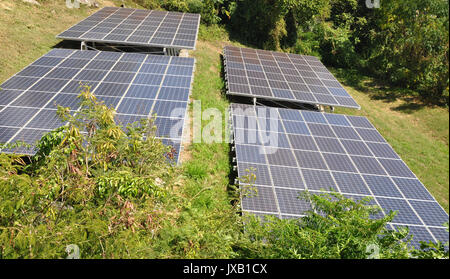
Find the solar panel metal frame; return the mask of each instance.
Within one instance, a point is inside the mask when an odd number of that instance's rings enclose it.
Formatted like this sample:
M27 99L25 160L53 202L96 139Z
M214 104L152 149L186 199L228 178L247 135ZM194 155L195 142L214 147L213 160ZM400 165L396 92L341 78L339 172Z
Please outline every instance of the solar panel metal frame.
M78 23L74 25L57 35L56 38L76 41L102 43L117 44L133 46L169 48L179 50L184 49L195 50L200 22L200 14L172 12L167 12L151 10L125 8L105 7ZM167 33L165 32L157 32L161 28L165 28L161 25L165 17L161 21L156 30L152 34L146 42L132 41L128 41L142 24L148 17L150 20L153 13L165 13L165 15L182 15L180 22L176 32L173 34L171 43L151 43L150 41L154 39L156 34ZM80 38L94 28L103 28L102 25L104 26L108 24L107 20L111 15L119 14L124 11L134 11L131 13L148 13L147 15L135 29L128 29L131 31L126 34L115 34L119 36L127 36L126 40L120 39L103 39L112 34L113 30L125 30L125 29L119 27L120 23L114 27L104 27L104 31L109 28L109 32L92 32L99 34L105 33L101 39L93 38ZM196 22L195 32L192 34L177 33L181 26L181 19L187 15L191 17L195 17L194 21ZM90 21L95 22L94 18L98 17L106 11L115 11L96 24L85 31L72 31L78 28L87 29L82 26L90 26L88 25L83 25ZM193 41L193 45L181 44L175 44L175 42L177 35L186 35L193 36L194 40L184 40L187 41ZM78 36L66 35L71 32L83 33ZM131 14L122 20L123 23ZM145 36L137 36L144 38ZM120 32L126 33L125 31Z
M121 117L136 118L147 118L157 111L157 104L162 105L164 115L157 115L155 122L166 120L175 119L183 122L181 132L175 137L166 136L160 130L166 131L168 127L157 127L157 137L177 149L176 162L178 162L181 151L185 124L188 114L189 97L192 91L193 78L195 70L195 58L129 53L121 53L83 50L53 49L30 64L19 72L0 84L0 138L2 143L12 143L22 139L31 145L45 133L65 124L57 124L56 107L52 105L55 100L64 106L79 103L77 97L81 91L78 82L92 85L91 90L99 100L111 105L117 110L116 121ZM147 113L125 113L122 109L137 109L130 104L127 108L126 101L133 101L144 103L151 103L151 108L146 107ZM160 83L152 86L141 84L136 84L135 80L139 75L156 76L161 76ZM93 82L88 80L94 78L92 74L87 80L77 77L84 71L88 71L91 66L95 68L94 72L104 72L100 82ZM138 61L139 69L130 72L113 70L120 63L131 65L133 60ZM156 68L163 64L165 68L163 75L153 74L148 74L141 72L145 65ZM34 155L37 150L22 148L10 150L3 148L0 152L7 153L17 153L27 155ZM166 77L186 77L187 84L183 81L183 87L175 84L165 84ZM107 82L107 77L118 77L122 74L133 75L133 81L124 80L121 84L115 80ZM127 96L134 89L142 89L146 95L141 97ZM180 108L180 115L175 116L166 111L171 105ZM102 85L110 86L106 93L98 92ZM26 84L21 89L11 85L16 81L20 81L19 85ZM50 89L42 91L30 90L36 86ZM43 95L48 95L41 103L35 97L36 94L43 100ZM151 87L157 90L156 95L147 90ZM51 118L47 111L55 111L55 117ZM72 113L78 112L79 106L71 108ZM65 79L56 74L68 74ZM18 138L24 130L25 138ZM36 119L41 118L43 123L37 123ZM173 74L168 74L169 69L174 70ZM70 68L71 64L78 68ZM35 134L27 133L35 130ZM185 73L178 74L184 69Z
M240 48L232 46L226 46L223 52L223 56L226 86L228 95L232 95L278 101L284 101L317 105L336 106L358 109L361 108L352 97L337 80L316 57L312 56L301 55L246 48ZM336 102L330 102L316 99L321 96L332 98ZM290 97L285 97L275 96L275 91L278 94L290 94ZM335 84L332 87L323 83L328 82ZM345 100L353 104L346 104L338 100ZM301 70L301 67L306 67L312 70ZM287 64L292 65L291 69L285 68ZM305 89L292 88L299 85ZM306 65L298 64L300 60ZM318 74L324 75L328 78L318 76ZM304 76L308 72L312 76ZM314 91L325 90L324 92L316 92ZM249 76L249 72L256 76ZM313 99L306 99L306 95ZM247 67L256 67L251 70ZM289 74L283 72L291 71ZM338 92L334 94L331 90ZM233 74L234 71L240 74ZM274 83L273 87L270 83Z
M261 197L249 197L241 196L241 205L243 212L259 215L274 215L280 218L297 218L305 216L303 211L292 212L288 210L305 207L302 201L294 202L285 197L279 198L277 192L282 189L297 193L307 190L314 194L331 192L331 189L325 189L317 184L328 179L330 183L334 183L334 189L345 196L357 199L368 197L373 197L372 202L382 208L384 214L388 213L386 208L404 207L389 225L394 229L403 226L426 229L432 239L420 239L418 235L412 243L417 246L419 240L434 240L445 238L445 234L435 235L433 229L440 232L446 228L442 224L448 221L448 215L427 189L384 139L383 145L394 153L389 153L388 157L376 156L368 145L373 143L360 137L357 141L364 144L368 150L372 152L371 156L356 155L341 144L346 138L338 137L336 133L331 137L312 135L309 126L314 125L323 125L333 131L338 127L352 128L359 136L358 130L368 129L378 133L376 129L367 118L351 116L290 109L264 107L232 103L230 113L234 147L236 158L238 177L243 177L248 174L249 167L257 167L255 171L249 171L257 176L253 186L259 190L263 190ZM277 151L286 149L291 155L277 156L281 163L274 163L272 155L262 155L258 152L263 145L260 140L250 143L250 132L256 131L258 137L270 131L270 128L260 129L261 120L257 122L258 129L249 129L246 125L249 116L254 118L257 114L257 108L275 109L282 132L279 134L288 138L288 147L278 147ZM384 175L377 175L362 172L352 158L360 157L365 158L373 158L384 170ZM324 168L307 167L300 164L296 153L301 151L305 154L315 152L326 164ZM355 169L351 171L340 170L330 167L330 161L325 158L326 154L346 156ZM389 174L389 170L379 160L392 160L403 163L410 173L398 176ZM339 142L344 152L321 151L316 139L333 139ZM315 146L304 145L303 149L293 145L292 139L298 136L310 138ZM287 133L285 122L303 123L307 128L307 133L302 129L292 130L298 133ZM285 171L276 178L273 168ZM352 183L360 188L348 192ZM380 183L379 177L385 178L390 183ZM347 179L359 178L359 181L342 180L347 175ZM378 183L367 182L369 177L374 178ZM267 112L266 117L262 117L264 122L271 118ZM244 123L241 117L238 121L238 115L245 115ZM244 112L238 111L240 107ZM293 162L287 161L293 158ZM287 173L288 170L295 173ZM391 188L392 194L388 193ZM412 193L417 196L411 197Z

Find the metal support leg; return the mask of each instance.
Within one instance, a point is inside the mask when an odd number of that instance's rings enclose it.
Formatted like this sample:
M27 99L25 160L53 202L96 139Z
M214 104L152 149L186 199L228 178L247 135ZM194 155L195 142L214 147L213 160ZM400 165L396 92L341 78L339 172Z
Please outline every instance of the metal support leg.
M85 41L82 41L81 44L81 50L87 50L87 46Z

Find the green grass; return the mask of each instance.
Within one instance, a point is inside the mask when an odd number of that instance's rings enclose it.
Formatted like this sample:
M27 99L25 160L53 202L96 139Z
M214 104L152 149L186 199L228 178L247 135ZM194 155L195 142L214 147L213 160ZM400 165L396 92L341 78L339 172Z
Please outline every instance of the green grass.
M49 0L40 6L36 6L18 1L2 1L0 4L7 5L11 9L0 9L0 82L2 82L21 69L54 47L60 40L56 39L55 36L66 29L71 25L86 17L90 13L95 10L83 7L79 9L69 9L58 0L59 4Z

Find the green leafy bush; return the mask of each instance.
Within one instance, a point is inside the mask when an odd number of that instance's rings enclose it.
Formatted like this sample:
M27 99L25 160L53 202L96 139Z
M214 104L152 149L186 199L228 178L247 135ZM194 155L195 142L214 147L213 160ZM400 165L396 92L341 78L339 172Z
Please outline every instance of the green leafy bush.
M307 211L305 217L298 219L279 219L272 216L266 216L263 220L259 217L249 216L246 222L246 229L247 239L251 239L252 243L240 246L246 248L241 251L246 257L255 258L339 259L400 258L420 257L437 258L448 258L448 242L446 252L443 243L424 245L424 250L418 251L408 246L410 239L407 228L395 232L387 228L387 223L393 220L394 211L382 218L373 218L381 210L376 206L369 206L370 198L358 201L346 198L340 194L327 194L313 195L306 193L301 197L311 203L313 210Z

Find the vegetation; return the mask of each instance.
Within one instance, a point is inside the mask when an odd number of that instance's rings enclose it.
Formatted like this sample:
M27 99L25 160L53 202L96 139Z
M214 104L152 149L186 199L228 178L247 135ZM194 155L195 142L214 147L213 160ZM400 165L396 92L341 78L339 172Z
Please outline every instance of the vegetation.
M393 215L378 220L367 217L377 210L363 202L354 202L337 195L306 196L322 214L312 210L304 220L280 220L268 217L263 221L257 218L241 218L237 207L231 203L239 193L230 189L229 180L230 168L227 144L216 143L212 144L197 143L186 146L184 164L179 168L167 163L168 149L152 136L152 121L145 121L129 129L125 132L110 119L114 112L96 101L87 87L79 98L84 105L84 113L73 119L62 107L59 114L69 120L69 126L46 135L39 143L40 152L32 160L32 164L26 165L22 157L0 154L0 258L65 258L67 245L74 244L79 245L82 258L248 258L252 257L283 258L366 258L374 255L366 247L381 247L379 257L384 258L449 258L444 244L425 244L420 251L408 248L406 231L395 232L386 230L385 225ZM414 90L403 91L343 67L333 71L362 107L362 111L338 110L343 113L367 115L385 137L448 211L448 110L426 106L407 96L414 95ZM31 8L21 3L16 4L20 9L0 10L0 36L11 51L0 51L0 81L5 79L57 44L53 36L94 10L70 11L47 0L41 8ZM192 98L201 100L203 109L214 107L224 111L228 103L222 94L223 88L222 71L219 53L225 43L240 44L228 40L228 27L214 24L201 26L196 51L192 53L197 61ZM320 44L316 43L314 32L303 34L299 31L299 38L306 39L289 51L313 51L319 54ZM233 9L222 11L218 1L217 13L223 23L228 22L227 13L231 18ZM11 22L20 32L16 35L8 33ZM140 160L152 160L148 167L143 168ZM23 42L34 38L40 46L36 49L33 43ZM64 25L54 23L64 14ZM280 47L285 48L289 42L280 41ZM222 1L226 8L234 1ZM153 146L147 149L135 148L145 145ZM52 16L51 10L56 10L59 16ZM317 246L305 245L317 240ZM360 230L366 226L372 230Z
M207 24L221 23L228 26L233 32L233 36L242 41L260 48L272 50L283 50L296 53L318 55L329 65L360 70L375 77L388 81L392 84L415 90L424 102L448 106L449 96L449 19L448 12L450 3L446 0L434 0L418 1L412 0L384 1L379 8L368 8L365 0L193 0L173 1L139 0L138 3L150 8L158 7L169 10L188 12L201 13L203 22Z

